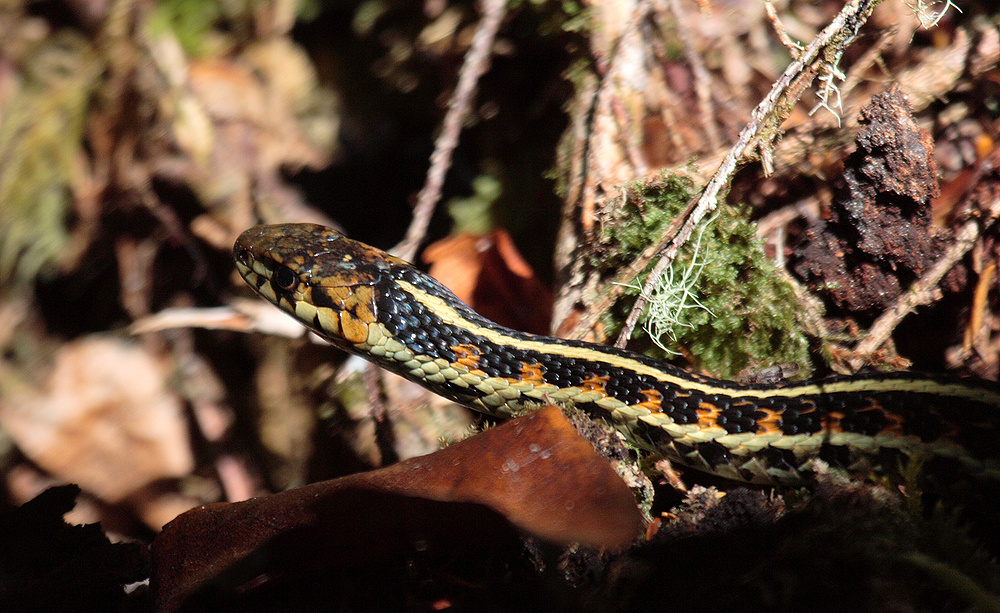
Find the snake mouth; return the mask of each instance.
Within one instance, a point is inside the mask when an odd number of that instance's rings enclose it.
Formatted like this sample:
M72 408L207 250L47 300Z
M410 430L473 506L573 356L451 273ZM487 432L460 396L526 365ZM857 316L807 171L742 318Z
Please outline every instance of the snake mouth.
M259 295L293 316L318 335L337 345L352 351L358 351L369 339L371 326L376 323L375 291L373 287L380 277L379 258L367 258L360 245L333 230L310 224L290 224L281 226L259 226L245 231L234 244L233 253L235 265L241 276Z
M239 236L234 245L233 250L234 263L241 276L255 289L259 292L264 284L268 281L273 267L269 267L266 263L270 258L266 257L267 251L266 245L257 244L267 240L267 228L263 226L258 226L245 231ZM257 254L264 256L259 258Z
M271 271L260 259L254 257L252 250L238 241L234 249L234 261L236 268L240 275L252 288L266 297L270 302L278 304L277 295L272 296L264 294L262 290L268 285ZM274 294L272 289L270 294Z

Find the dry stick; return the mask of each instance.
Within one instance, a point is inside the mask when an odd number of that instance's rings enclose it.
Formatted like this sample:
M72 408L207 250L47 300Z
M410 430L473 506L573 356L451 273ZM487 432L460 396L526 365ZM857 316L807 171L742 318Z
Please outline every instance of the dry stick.
M601 293L601 297L589 308L587 312L574 326L574 333L566 338L579 339L584 337L579 332L590 330L596 325L602 314L609 310L619 299L627 286L643 271L656 254L667 246L671 237L680 229L682 219L693 210L696 201L692 200L670 225L659 242L651 247L644 250L628 267L621 271L611 283L605 285ZM623 194L621 198L628 198L627 194Z
M425 235L436 205L439 200L445 177L450 166L462 127L471 107L479 79L487 70L493 44L501 22L506 12L505 0L482 0L483 16L476 29L459 75L459 79L443 122L441 133L437 139L425 183L419 194L411 223L403 240L392 249L393 253L408 261L414 260L419 246ZM384 424L385 410L379 400L372 410L378 428ZM369 363L366 372L366 382L376 367ZM380 451L385 453L386 449L380 440Z
M505 12L506 4L504 0L482 0L483 17L477 27L459 75L459 79L444 120L441 133L435 143L435 149L431 157L431 164L424 186L419 193L412 220L403 241L391 250L401 258L412 261L425 234L440 196L445 177L450 167L453 152L457 145L460 132L473 102L478 80L487 70L494 41Z
M856 345L853 351L855 355L847 360L848 365L855 370L863 366L873 353L886 342L895 328L905 316L914 311L917 307L929 304L934 301L933 291L943 277L972 247L983 231L989 228L1000 214L1000 198L991 203L988 208L988 216L984 221L974 220L966 222L957 233L953 243L939 260L899 298L894 306L886 310L873 324L863 340Z
M846 47L854 40L860 28L881 0L855 0L843 8L837 16L784 72L767 96L752 113L751 122L746 126L699 198L698 203L668 247L662 254L648 277L628 316L624 327L615 344L619 348L624 347L632 333L647 303L646 297L650 295L666 269L689 238L697 224L717 207L718 194L730 180L744 151L759 132L766 118L770 116L778 102L794 80L818 59L820 53L832 42Z
M789 51L793 57L797 57L801 49L801 45L792 40L788 35L785 26L778 16L777 11L773 4L772 0L765 0L764 3L767 15L777 36L782 43Z
M677 25L676 32L685 50L685 56L691 68L694 79L694 85L702 124L711 150L716 150L724 144L716 124L711 93L711 77L702 57L697 51L693 35L684 25L685 19L685 14L680 4L680 0L670 0L669 6Z

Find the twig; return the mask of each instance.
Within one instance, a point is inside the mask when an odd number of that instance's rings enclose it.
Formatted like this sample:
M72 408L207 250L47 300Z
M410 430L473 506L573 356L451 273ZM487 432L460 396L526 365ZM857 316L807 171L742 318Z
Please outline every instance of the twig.
M670 239L680 228L682 219L692 210L695 202L693 199L671 224L660 241L655 245L645 250L626 268L620 271L614 280L603 287L598 301L589 308L587 312L574 327L574 331L583 331L590 330L596 325L602 314L609 310L618 300L628 286L633 285L632 281L642 272L657 253L667 247ZM566 337L578 339L583 337L575 333ZM628 198L627 193L622 193L621 198Z
M636 133L635 127L626 112L619 96L609 89L611 110L617 124L619 131L622 135L622 144L631 165L637 175L644 175L648 170L649 166L642 151L633 138Z
M501 22L506 13L506 4L504 0L482 0L483 16L476 29L459 75L459 79L443 123L441 133L437 139L425 183L419 194L411 223L403 240L392 251L402 259L414 260L419 245L426 233L436 205L439 200L445 177L450 167L453 153L457 145L460 132L473 102L478 81L488 68L492 47Z
M902 319L918 307L929 304L935 300L934 291L942 278L973 246L983 230L988 229L1000 215L1000 198L989 204L988 210L989 216L983 221L973 220L966 222L957 233L953 243L941 258L899 298L894 306L886 310L873 324L863 340L856 345L847 363L852 369L857 370L885 342Z
M784 25L781 21L773 4L772 0L765 0L764 5L769 19L772 23L773 28L780 41L789 51L793 57L798 57L802 48L800 44L794 41L788 36L787 31Z
M647 279L643 289L632 308L615 346L624 347L632 333L647 303L642 294L648 295L656 285L666 268L672 263L680 249L686 242L697 224L717 207L719 193L729 182L744 151L758 134L791 84L819 58L820 52L832 43L845 47L853 41L862 25L881 0L855 0L843 8L837 16L784 72L764 99L753 112L751 122L744 128L735 144L729 151L718 170L707 185L694 209L686 219L680 230L660 257ZM785 101L786 108L789 101Z
M676 32L685 50L685 55L694 76L694 88L697 96L699 112L709 147L713 150L717 149L724 144L715 121L715 117L711 95L711 79L710 74L701 56L696 49L693 35L686 26L686 16L680 4L680 0L670 0L670 9L677 25Z

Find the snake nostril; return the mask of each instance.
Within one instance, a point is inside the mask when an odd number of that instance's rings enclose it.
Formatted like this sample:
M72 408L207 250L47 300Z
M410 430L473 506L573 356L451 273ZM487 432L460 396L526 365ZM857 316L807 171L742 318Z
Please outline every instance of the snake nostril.
M250 260L251 258L249 249L245 247L238 247L235 254L237 261L246 266L250 266Z

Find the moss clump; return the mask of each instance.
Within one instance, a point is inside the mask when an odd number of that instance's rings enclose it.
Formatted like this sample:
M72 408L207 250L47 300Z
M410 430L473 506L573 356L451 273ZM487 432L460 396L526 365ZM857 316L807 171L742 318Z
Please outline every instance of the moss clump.
M86 113L92 94L103 66L87 42L72 32L62 32L43 43L26 58L22 79L11 84L12 91L0 113L0 222L0 286L6 289L12 286L29 284L39 275L53 272L69 241L67 225L71 213L70 198L73 181L79 179L78 163L81 152Z
M625 198L620 206L605 207L604 219L599 220L601 231L597 245L592 254L590 263L593 268L604 271L610 276L615 274L619 268L629 265L654 241L658 239L695 194L695 184L686 177L663 174L655 183L633 182L624 187Z
M704 310L690 310L689 326L677 331L678 342L699 359L706 369L729 377L748 367L757 368L786 363L797 363L805 375L811 371L808 341L797 318L802 311L797 302L792 287L779 274L773 262L765 256L761 240L756 235L754 226L745 219L741 212L731 207L723 207L705 234L702 246L705 262L697 287ZM674 265L684 267L693 256L691 249L685 249Z
M683 249L674 263L674 278L690 283L690 301L674 312L675 325L669 339L658 339L669 348L693 357L698 367L718 376L731 377L747 368L758 368L785 363L797 363L802 375L812 371L807 339L798 320L799 308L792 288L766 256L753 226L738 208L722 206L713 219L704 224L700 238L696 235ZM609 221L602 236L600 260L610 272L631 261L652 241L657 239L690 200L694 188L687 179L665 177L655 184L634 184L627 189L631 195L615 213L617 219ZM632 287L613 316L620 321L639 291ZM636 338L641 349L662 359L668 355L647 339Z

